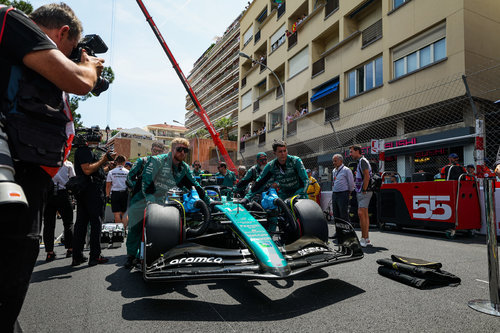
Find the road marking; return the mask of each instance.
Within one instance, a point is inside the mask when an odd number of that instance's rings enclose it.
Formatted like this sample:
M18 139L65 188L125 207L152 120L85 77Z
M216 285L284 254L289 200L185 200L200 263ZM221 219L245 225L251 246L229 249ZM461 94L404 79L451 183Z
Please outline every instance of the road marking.
M488 284L490 283L487 281L482 280L478 279L476 279L476 281L481 282Z

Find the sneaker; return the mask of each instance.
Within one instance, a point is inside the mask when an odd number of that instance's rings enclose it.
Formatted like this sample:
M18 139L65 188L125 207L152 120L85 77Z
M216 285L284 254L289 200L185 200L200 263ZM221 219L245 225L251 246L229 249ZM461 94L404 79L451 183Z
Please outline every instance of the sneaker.
M124 265L124 266L126 269L130 269L134 267L136 263L136 258L132 256L129 256L128 255L127 260Z
M70 249L68 249L66 253L66 258L71 258L73 253L74 252Z
M97 258L91 259L90 260L88 264L90 267L95 266L99 264L104 264L108 262L109 260L101 255Z
M365 239L366 245L368 247L372 247L373 245L368 238Z
M55 252L48 252L46 258L46 262L50 262L55 260L56 259L56 255Z
M367 246L367 242L366 242L365 238L361 238L360 241L360 243L361 247L365 248Z
M73 258L71 266L77 266L88 261L88 257L84 256L78 257L74 257L73 255Z

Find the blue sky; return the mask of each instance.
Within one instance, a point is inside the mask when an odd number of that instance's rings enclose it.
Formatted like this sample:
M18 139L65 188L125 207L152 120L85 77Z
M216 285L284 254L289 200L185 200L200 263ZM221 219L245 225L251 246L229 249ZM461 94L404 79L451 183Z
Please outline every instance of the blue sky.
M106 127L108 110L110 111L109 124L111 128L130 128L166 122L174 125L173 120L184 122L186 92L135 0L66 0L65 2L73 9L82 22L85 34L99 34L110 49L106 54L101 55L106 61L105 65L113 67L116 78L108 91L81 103L78 110L85 126L98 125L102 128ZM145 5L182 70L187 77L194 63L218 36L222 36L225 30L244 9L248 0L143 0ZM56 1L29 0L34 8ZM112 33L113 3L114 5L114 35Z

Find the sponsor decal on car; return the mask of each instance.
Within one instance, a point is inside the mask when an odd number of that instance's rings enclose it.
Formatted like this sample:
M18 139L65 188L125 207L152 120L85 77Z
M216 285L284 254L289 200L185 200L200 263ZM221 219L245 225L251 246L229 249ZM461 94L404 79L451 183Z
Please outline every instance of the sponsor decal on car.
M340 222L336 222L335 225L335 227L341 229L349 231L350 229L350 225L346 223Z
M186 258L180 258L174 259L169 262L169 265L187 264L198 263L210 263L221 264L224 260L220 257L215 258L213 257L188 257Z
M298 253L300 256L304 256L310 254L320 252L326 252L329 250L321 247L309 247L311 248L306 248L298 251Z

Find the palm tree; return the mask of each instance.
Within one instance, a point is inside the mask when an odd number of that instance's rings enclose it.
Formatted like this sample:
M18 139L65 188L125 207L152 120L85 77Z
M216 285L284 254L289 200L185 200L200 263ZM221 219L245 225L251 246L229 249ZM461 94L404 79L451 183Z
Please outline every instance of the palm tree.
M215 124L214 124L216 128L222 130L224 140L228 140L228 136L229 132L233 127L233 122L230 117L226 117L228 118L222 118L215 122Z

